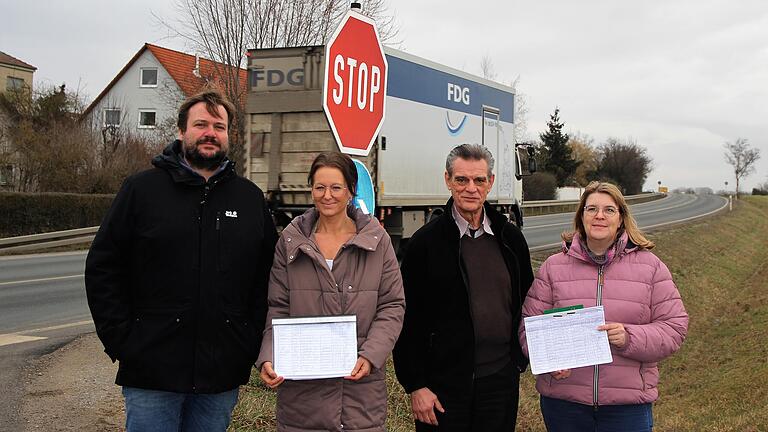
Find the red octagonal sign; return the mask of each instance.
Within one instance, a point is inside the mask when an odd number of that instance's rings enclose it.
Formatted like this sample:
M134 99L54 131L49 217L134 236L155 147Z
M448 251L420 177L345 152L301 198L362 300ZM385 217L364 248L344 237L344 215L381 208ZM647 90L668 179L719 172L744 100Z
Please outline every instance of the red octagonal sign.
M373 20L357 12L349 11L326 45L325 58L326 62L323 97L323 107L340 150L344 153L361 156L367 156L384 121L387 77L387 62Z

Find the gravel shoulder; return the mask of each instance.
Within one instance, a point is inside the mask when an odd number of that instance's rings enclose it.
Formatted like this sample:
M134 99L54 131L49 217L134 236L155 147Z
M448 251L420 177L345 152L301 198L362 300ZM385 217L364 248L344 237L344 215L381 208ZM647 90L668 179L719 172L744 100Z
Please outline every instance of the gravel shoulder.
M24 393L22 399L21 416L25 431L123 431L125 418L123 403L120 387L114 384L117 365L110 361L95 333L90 333L79 337L70 343L49 354L40 357L31 362L24 371Z

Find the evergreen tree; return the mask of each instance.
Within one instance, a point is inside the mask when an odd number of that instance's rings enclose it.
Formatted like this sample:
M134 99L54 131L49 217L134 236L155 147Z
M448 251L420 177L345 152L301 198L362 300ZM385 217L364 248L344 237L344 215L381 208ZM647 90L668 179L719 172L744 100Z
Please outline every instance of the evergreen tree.
M567 186L566 182L573 177L576 170L580 163L574 159L571 148L567 144L569 140L569 136L563 133L562 129L564 125L559 118L559 108L556 108L547 124L549 129L545 132L540 134L540 138L543 144L543 170L551 173L555 175L558 187Z

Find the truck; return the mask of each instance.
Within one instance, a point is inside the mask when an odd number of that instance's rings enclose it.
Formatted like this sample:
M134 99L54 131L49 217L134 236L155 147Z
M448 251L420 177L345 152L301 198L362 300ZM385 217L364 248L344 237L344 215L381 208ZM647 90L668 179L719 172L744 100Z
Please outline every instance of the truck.
M444 181L445 159L451 148L464 143L478 143L487 147L495 158L495 181L487 200L519 226L523 225L522 196L522 177L535 170L530 145L516 143L513 131L515 106L514 89L386 46L385 53L388 64L385 119L368 157L354 157L365 165L371 176L375 198L374 216L378 218L391 236L395 250L399 252L417 229L441 213L450 195ZM307 176L311 163L318 153L338 149L322 107L322 96L325 62L323 45L287 48L253 49L248 52L248 92L246 104L246 175L264 190L278 226L285 226L295 216L312 206L311 191Z

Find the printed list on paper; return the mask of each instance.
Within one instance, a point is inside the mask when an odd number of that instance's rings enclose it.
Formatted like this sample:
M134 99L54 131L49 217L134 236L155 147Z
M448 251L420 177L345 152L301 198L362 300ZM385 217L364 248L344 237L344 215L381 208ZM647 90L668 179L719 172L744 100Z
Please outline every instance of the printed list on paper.
M353 314L343 316L288 318L273 318L273 352L275 372L286 379L298 380L327 378L348 376L354 368L357 358L356 318Z
M560 370L609 363L613 362L606 331L597 331L598 326L605 324L604 311L603 305L593 307L529 317L524 319L529 356L532 373L536 375Z

